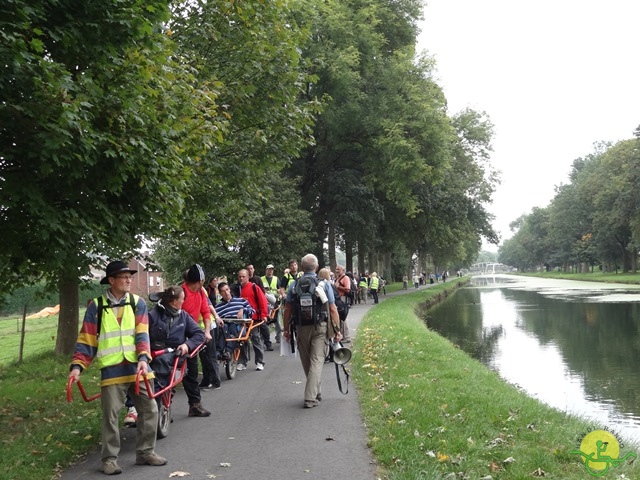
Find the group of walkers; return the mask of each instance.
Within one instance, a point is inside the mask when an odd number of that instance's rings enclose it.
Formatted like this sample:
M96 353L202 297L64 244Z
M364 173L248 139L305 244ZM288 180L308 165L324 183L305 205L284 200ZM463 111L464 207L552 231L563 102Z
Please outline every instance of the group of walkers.
M428 273L424 272L420 274L416 272L411 279L413 284L416 289L423 285L427 285L427 281L431 284L438 283L441 281L445 283L449 275L448 271L442 271L444 272ZM403 283L403 289L408 289L409 281L409 277L405 274L402 279ZM457 276L461 276L459 272L458 272Z
M238 338L238 322L226 322L222 319L251 319L262 324L250 332L256 371L263 371L266 365L265 352L273 350L270 325L275 327L275 342L287 341L295 344L307 379L302 407L313 408L321 401L320 378L330 342L351 342L347 320L349 306L365 300L369 293L378 304L378 292L385 283L374 273L355 277L338 264L334 275L327 269L318 270L318 259L310 253L301 260L302 272L298 271L298 260L290 260L281 278L274 276L274 264L267 265L263 276L257 275L251 263L237 273L237 283L230 284L223 279L211 278L207 284L204 270L196 263L183 272L183 284L170 286L163 291L157 304L149 312L143 299L131 293L132 277L137 272L119 260L109 263L101 283L110 287L105 294L89 301L71 363L69 378L78 382L81 373L94 362L101 371L102 431L101 471L109 475L122 473L117 461L120 448L119 418L123 405L128 409L124 423L136 426L136 464L160 466L168 462L154 451L158 422L157 402L148 395L143 381L135 394L138 375L155 378L150 366L153 351L172 349L186 357L186 372L182 380L189 406L188 417L208 417L211 413L202 405L201 390L221 388L219 360L229 360L235 345L226 338ZM236 369L243 370L248 367L248 354L243 350ZM346 305L346 314L338 313L337 302ZM188 355L203 344L207 345L196 355ZM202 380L198 382L200 362L202 366ZM302 301L309 294L312 302Z

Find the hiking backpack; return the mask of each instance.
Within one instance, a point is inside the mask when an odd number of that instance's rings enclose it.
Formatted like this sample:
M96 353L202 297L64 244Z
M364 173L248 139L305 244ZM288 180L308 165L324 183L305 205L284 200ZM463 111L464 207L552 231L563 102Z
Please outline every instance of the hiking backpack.
M347 317L349 309L347 303L342 300L340 296L337 288L335 285L331 284L333 291L335 299L335 304L341 321L344 321Z
M349 298L351 304L353 304L355 301L357 293L357 283L354 277L349 276L350 280L350 290L348 294L348 298Z
M318 278L312 276L306 275L297 279L293 290L294 296L293 320L296 325L304 326L318 324L327 316L323 316L323 305L321 299L317 297L315 291L319 282Z

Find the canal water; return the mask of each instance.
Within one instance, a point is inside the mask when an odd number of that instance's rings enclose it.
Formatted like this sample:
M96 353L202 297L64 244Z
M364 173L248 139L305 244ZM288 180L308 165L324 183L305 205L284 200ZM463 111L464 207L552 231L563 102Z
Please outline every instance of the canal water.
M640 445L640 286L569 281L505 275L473 277L471 285L459 290L447 300L427 311L425 320L428 326L495 371L505 380L517 385L530 395L560 410L597 421L636 445Z

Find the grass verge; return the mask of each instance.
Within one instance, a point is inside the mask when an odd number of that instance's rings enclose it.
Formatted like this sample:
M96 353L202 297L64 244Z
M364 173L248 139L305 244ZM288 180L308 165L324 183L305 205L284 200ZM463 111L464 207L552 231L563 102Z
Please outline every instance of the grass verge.
M50 353L29 357L25 362L0 369L0 429L2 441L2 454L0 458L0 477L7 480L48 479L95 446L100 437L101 418L100 401L85 403L75 388L72 404L66 402L65 385L60 381L68 375L69 358L56 357ZM97 385L99 378L85 378L86 385ZM91 371L84 374L92 376Z
M548 272L529 272L517 273L516 275L537 277L565 279L580 281L587 281L609 283L640 284L640 273L619 273L611 272L605 273L600 271L583 273L572 273L557 271L552 271Z
M591 431L602 427L551 408L501 380L497 374L471 358L434 332L428 330L415 313L418 306L452 289L456 281L385 301L370 312L360 324L355 346L358 353L353 360L353 375L358 391L371 447L378 463L380 476L387 479L525 479L539 477L569 480L591 478L580 456L570 452L579 449L582 438ZM633 464L626 463L608 472L613 478L637 478ZM620 459L628 449L621 451Z

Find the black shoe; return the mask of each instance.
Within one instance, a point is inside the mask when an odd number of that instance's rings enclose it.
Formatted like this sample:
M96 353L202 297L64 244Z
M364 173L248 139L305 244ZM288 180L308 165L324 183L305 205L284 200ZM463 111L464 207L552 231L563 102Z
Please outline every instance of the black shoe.
M191 417L206 417L210 416L211 413L207 410L198 402L190 406L188 416Z
M266 350L269 351L274 351L274 349L272 345L270 345L266 347Z
M205 389L211 386L211 382L203 380L199 385L200 388L205 388Z

